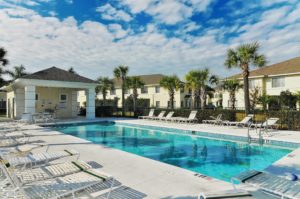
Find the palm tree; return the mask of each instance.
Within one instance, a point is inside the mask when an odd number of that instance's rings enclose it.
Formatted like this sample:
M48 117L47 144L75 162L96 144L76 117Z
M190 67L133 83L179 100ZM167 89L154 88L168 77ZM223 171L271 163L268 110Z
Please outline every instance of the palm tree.
M202 76L200 72L195 70L192 70L187 73L185 77L186 82L185 86L187 89L191 89L192 93L192 103L191 108L196 110L200 95L200 89L202 81Z
M97 94L101 92L101 93L103 97L103 101L104 105L105 105L107 93L109 89L110 90L113 89L114 85L113 81L107 77L100 77L96 80L98 83L98 85L96 87L96 92Z
M26 68L22 65L18 66L16 66L12 69L14 70L6 70L5 73L9 75L11 77L12 81L16 80L17 79L29 74L29 73L26 72Z
M71 67L68 69L68 72L75 74L77 74L77 72L73 69L75 68Z
M0 50L0 65L1 69L2 67L7 65L8 63L8 59L6 59L7 51L5 49L1 47Z
M242 85L241 85L239 81L235 79L228 79L223 82L222 87L223 89L229 92L229 97L231 104L231 109L235 109L236 93L240 89L244 86Z
M241 45L234 50L235 49L229 49L227 53L227 57L225 63L226 68L231 68L236 67L242 69L242 73L244 82L244 92L245 106L245 110L246 114L249 114L250 110L250 106L249 87L249 71L250 65L252 65L258 67L262 67L267 63L266 58L263 54L258 54L259 47L260 47L259 43L255 42L254 43Z
M169 94L170 108L173 109L174 109L174 99L175 91L176 91L182 87L182 83L179 78L175 75L171 76L165 76L161 79L160 84L163 88L167 89Z
M132 93L133 101L133 109L135 113L136 109L136 106L138 95L137 89L143 87L145 83L143 82L139 76L131 76L133 77L129 77L127 83L128 81L127 85L128 83L128 88L132 88L133 90L133 95Z
M8 59L6 58L7 52L4 48L0 48L0 87L4 86L7 82L2 78L2 76L5 72L3 68L5 66L9 63Z
M116 78L120 80L121 80L122 96L122 115L125 116L125 95L127 74L129 69L127 66L125 66L119 65L121 66L116 67L113 72L115 77Z

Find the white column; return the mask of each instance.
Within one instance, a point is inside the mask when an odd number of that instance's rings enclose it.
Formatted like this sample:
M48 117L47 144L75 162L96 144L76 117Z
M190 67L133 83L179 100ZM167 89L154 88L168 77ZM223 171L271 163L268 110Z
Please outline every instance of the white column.
M25 86L25 108L24 112L27 113L35 113L35 98L36 90L35 86Z
M89 119L94 119L95 117L95 98L96 94L95 92L95 88L91 88L86 91L86 118Z
M78 112L77 107L78 103L77 100L78 96L77 91L72 91L72 117L76 117Z

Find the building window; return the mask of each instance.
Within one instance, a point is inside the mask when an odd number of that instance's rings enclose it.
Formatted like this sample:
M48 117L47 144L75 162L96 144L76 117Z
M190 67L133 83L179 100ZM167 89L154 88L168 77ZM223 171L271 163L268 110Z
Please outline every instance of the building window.
M129 89L125 89L125 94L130 94L130 90Z
M67 101L67 94L60 94L60 99L59 97L60 101L65 102Z
M181 108L185 107L184 106L184 101L181 101Z
M156 101L155 106L157 107L155 108L160 108L160 101Z
M141 93L144 94L148 93L148 87L143 86L141 89Z
M110 90L110 95L116 95L116 91L117 90L114 89Z
M188 92L188 94L192 94L192 89L189 89Z
M283 87L285 87L285 78L283 77L275 77L277 78L272 78L272 88Z
M160 93L160 86L155 86L155 93Z
M249 80L249 89L255 89L256 85L256 84L255 80Z
M39 99L39 94L37 92L35 95L35 100L38 101Z

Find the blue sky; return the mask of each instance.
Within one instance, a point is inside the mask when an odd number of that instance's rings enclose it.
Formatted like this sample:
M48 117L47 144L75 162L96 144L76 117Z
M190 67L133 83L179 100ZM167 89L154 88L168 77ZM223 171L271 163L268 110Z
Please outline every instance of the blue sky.
M228 70L223 66L227 48L235 48L239 44L257 41L261 44L261 52L267 56L269 64L295 57L300 55L300 0L253 0L249 1L239 0L226 1L222 0L115 0L108 1L82 0L0 0L0 45L6 48L9 52L10 66L24 64L28 70L32 72L55 65L62 68L74 67L78 72L93 79L99 76L112 76L112 68L120 64L130 66L130 74L147 74L152 73L177 74L181 77L190 70L208 68L214 73L222 77L238 72L238 70Z

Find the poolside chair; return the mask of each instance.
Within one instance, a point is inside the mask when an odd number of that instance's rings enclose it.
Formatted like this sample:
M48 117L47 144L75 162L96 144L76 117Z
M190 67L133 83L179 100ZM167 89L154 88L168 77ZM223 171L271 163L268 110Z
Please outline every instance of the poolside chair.
M251 114L249 114L249 115L245 117L242 121L238 122L230 121L226 121L222 123L225 125L230 126L245 127L249 125L250 125L251 120L253 119L253 115Z
M23 185L19 184L17 178L13 172L9 172L7 168L1 165L4 171L6 176L9 176L8 179L11 184L13 184L17 191L21 192L26 198L61 198L65 196L72 196L73 199L75 199L75 193L78 192L83 191L93 186L107 182L111 179L108 196L113 188L114 182L114 178L110 175L103 172L97 169L91 169L72 174L66 175L66 176L49 179L47 180L30 183ZM13 191L11 196L14 196L15 194Z
M43 166L38 168L21 170L16 170L14 171L16 176L21 184L26 184L35 182L45 180L52 178L59 177L75 173L92 169L91 165L83 161L77 161L65 162L63 163L55 164L47 166Z
M20 168L24 169L30 167L30 168L41 165L42 164L46 164L52 161L68 157L75 157L79 158L79 152L76 151L71 149L66 149L61 151L45 152L35 153L24 156L8 156L8 157L4 159L10 167L16 168Z
M148 119L157 120L159 120L164 117L165 113L167 112L165 111L161 111L158 116L149 117Z
M149 118L154 116L154 109L150 109L148 116L139 116L138 119L149 119Z
M159 119L159 120L164 121L170 121L171 120L173 115L174 115L174 111L170 111L172 112L169 112L166 116Z
M234 184L235 182L244 183L253 186L262 190L268 194L279 196L282 198L288 198L299 199L300 197L300 183L296 182L271 174L254 170L250 170L242 173L231 179L231 181L235 189L236 189L236 185Z
M0 150L0 157L2 157L6 156L10 154L19 155L23 155L28 153L34 149L46 146L49 144L37 142L31 142L33 143L24 144L11 147L1 147Z
M226 198L230 199L232 198L241 199L246 198L244 199L249 199L254 198L249 192L242 190L231 190L229 191L224 191L213 193L201 193L198 195L198 199L222 199Z
M11 137L9 138L5 138L7 139L1 138L0 139L0 147L11 147L19 145L25 144L29 142L29 137L23 137L15 138Z
M202 123L207 124L219 124L223 123L222 119L220 118L222 118L222 114L218 114L220 115L217 115L217 117L211 116L209 117L213 119L211 120L203 120Z
M180 123L195 123L197 121L196 114L197 116L197 111L191 111L189 116L188 118L178 117L172 118L172 121Z
M251 124L250 127L257 128L268 129L272 128L270 129L276 129L278 128L277 121L279 121L279 118L270 118L265 121L266 122L261 123Z

